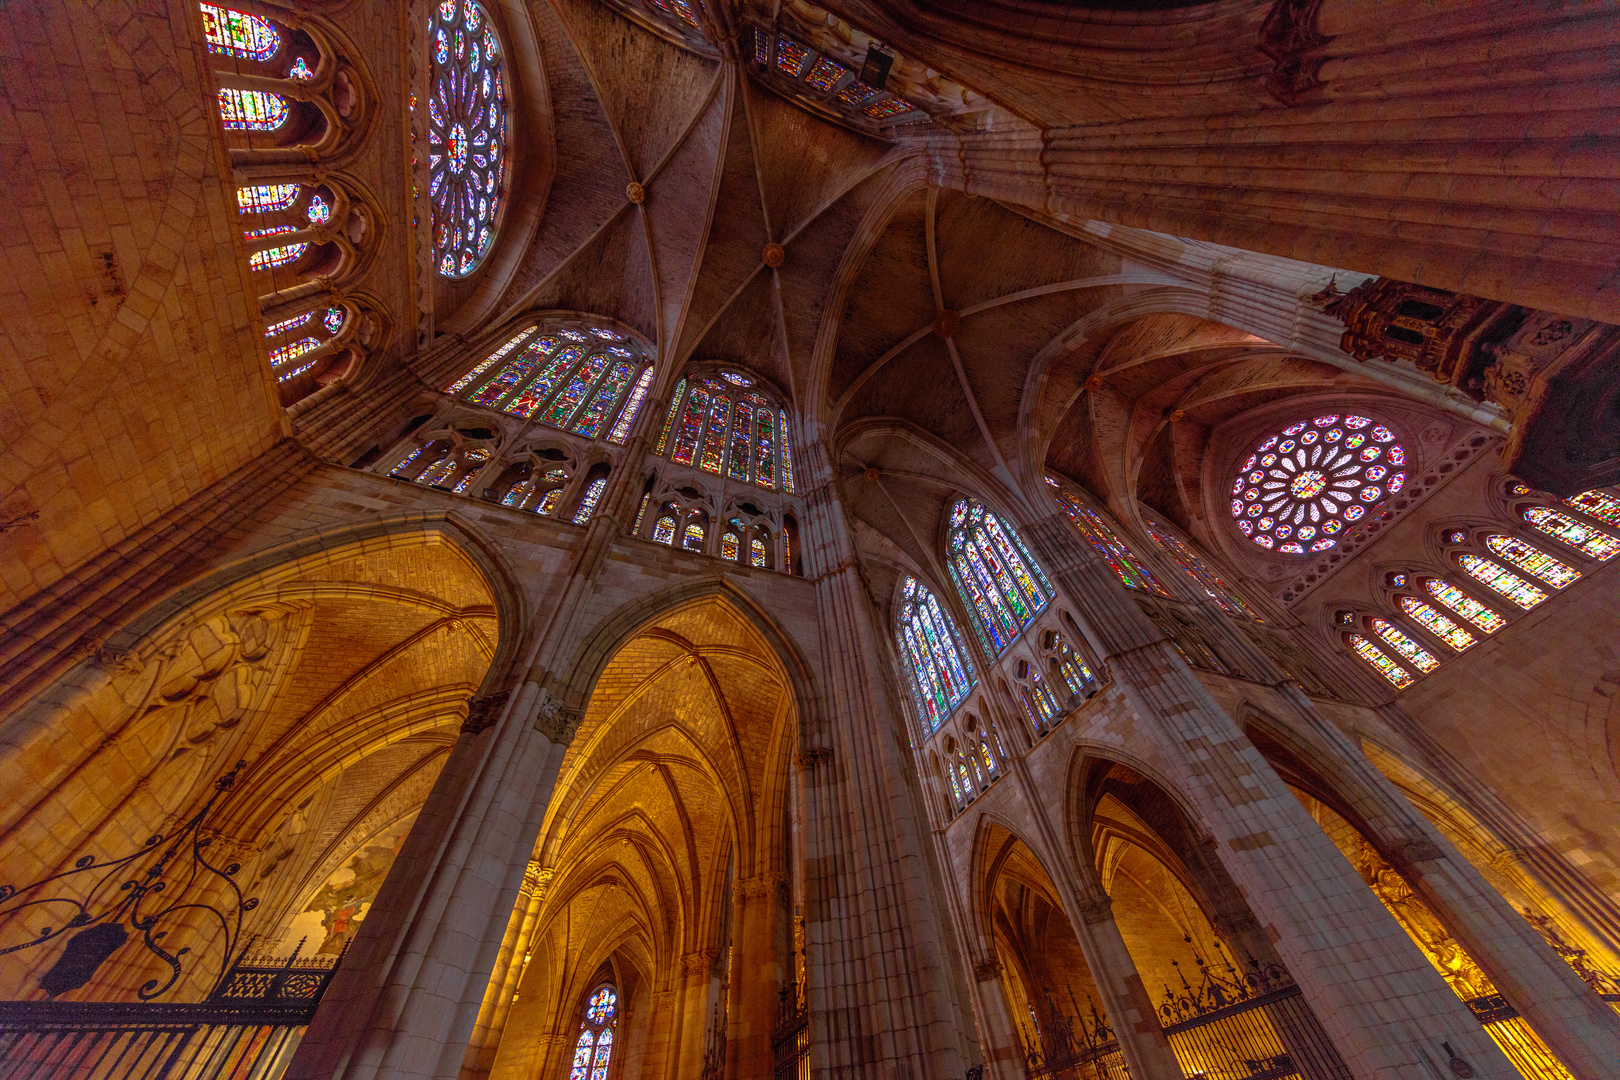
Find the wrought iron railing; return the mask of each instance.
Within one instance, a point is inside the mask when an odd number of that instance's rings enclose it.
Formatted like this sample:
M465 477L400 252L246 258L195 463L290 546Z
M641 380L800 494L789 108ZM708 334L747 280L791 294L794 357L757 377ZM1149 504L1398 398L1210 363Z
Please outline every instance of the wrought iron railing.
M772 1036L773 1064L773 1080L809 1080L809 1035L808 1012L804 984L796 979L792 985L781 990Z
M1465 1001L1487 1032L1526 1080L1574 1080L1570 1073L1517 1011L1500 993Z
M272 1080L279 1076L320 1001L341 958L299 960L302 944L286 959L247 957L252 941L238 953L245 915L259 906L256 898L245 897L237 878L241 864L219 853L218 836L204 826L210 815L231 793L244 762L217 780L205 806L171 831L151 837L129 854L109 860L85 854L65 869L23 886L0 886L0 954L38 955L45 970L36 981L46 1000L0 1001L0 1076L47 1080ZM132 992L136 1000L66 1001L62 997L87 986L99 997ZM200 986L210 986L203 1001L158 1000L197 992ZM196 967L218 956L219 970ZM152 969L160 974L133 985ZM60 946L53 959L45 947Z
M1019 1025L1025 1047L1025 1074L1032 1080L1128 1080L1129 1074L1113 1030L1088 996L1088 1011L1081 1011L1070 987L1068 991L1070 1011L1066 1012L1050 988L1043 988L1045 1018L1036 1021L1032 1012L1033 1032Z
M341 958L301 960L297 950L285 960L241 958L225 971L210 998L200 1003L19 1001L0 1002L0 1075L46 1080L160 1080L178 1076L190 1080L273 1080L280 1075L320 1002Z
M1194 1080L1281 1080L1295 1076L1307 1080L1351 1080L1351 1075L1288 972L1276 963L1263 965L1251 957L1242 971L1227 961L1220 971L1197 957L1198 979L1193 984L1176 962L1183 988L1178 992L1167 986L1158 1012L1162 1028L1186 1076Z

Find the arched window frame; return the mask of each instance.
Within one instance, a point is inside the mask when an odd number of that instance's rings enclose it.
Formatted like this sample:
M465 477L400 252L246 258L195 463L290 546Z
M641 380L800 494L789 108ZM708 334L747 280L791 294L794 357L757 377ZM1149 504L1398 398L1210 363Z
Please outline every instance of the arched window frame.
M1084 539L1110 567L1125 587L1169 597L1169 592L1135 554L1103 515L1054 477L1048 475L1047 484L1055 489L1054 500Z
M977 681L975 666L947 606L920 580L907 573L897 585L894 606L894 642L903 677L911 695L922 737L927 738L940 729L967 699Z
M1020 638L1055 595L1042 570L1011 525L975 498L960 498L950 507L945 542L946 563L954 586L988 659L999 658Z
M459 494L478 495L476 479L498 458L497 440L468 440L453 428L447 431L442 430L418 440L390 471L388 475L424 486Z
M1048 674L1048 684L1054 691L1063 690L1062 696L1066 701L1065 711L1095 695L1100 687L1100 682L1088 659L1081 650L1070 644L1062 633L1055 629L1048 629L1041 636L1041 648Z
M579 1010L579 1022L573 1046L574 1053L569 1080L605 1080L615 1060L613 1053L617 1046L617 1026L622 1005L616 986L610 981L603 981L596 984L583 996ZM608 1011L604 1017L599 1014L599 1006L605 999Z
M1206 596L1228 615L1249 619L1261 623L1265 622L1207 562L1191 542L1169 527L1155 520L1152 516L1144 515L1143 522L1150 538L1163 553L1182 570L1198 592Z
M510 465L496 481L492 489L493 500L501 505L547 517L556 517L565 495L576 473L576 467L572 459L552 448L530 450Z
M655 452L676 464L721 476L729 481L790 494L795 492L790 430L791 414L782 397L751 374L729 368L691 371L678 382L667 409Z
M510 415L590 440L623 446L643 409L654 373L650 350L632 335L606 324L569 320L541 320L510 335L470 369L444 387L444 392L476 407Z

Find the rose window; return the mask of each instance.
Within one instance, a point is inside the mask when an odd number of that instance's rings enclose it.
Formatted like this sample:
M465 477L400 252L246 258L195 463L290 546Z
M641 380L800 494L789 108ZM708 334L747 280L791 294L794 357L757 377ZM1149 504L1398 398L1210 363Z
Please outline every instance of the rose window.
M453 278L471 274L490 248L502 199L505 162L506 106L499 47L485 11L473 0L441 0L433 9L430 44L433 61L433 83L429 96L429 195L432 207L433 253L438 272Z
M1264 549L1298 555L1326 551L1336 546L1343 531L1388 496L1400 491L1407 481L1405 452L1392 430L1364 416L1327 414L1293 424L1263 439L1241 467L1231 489L1231 511L1239 530Z

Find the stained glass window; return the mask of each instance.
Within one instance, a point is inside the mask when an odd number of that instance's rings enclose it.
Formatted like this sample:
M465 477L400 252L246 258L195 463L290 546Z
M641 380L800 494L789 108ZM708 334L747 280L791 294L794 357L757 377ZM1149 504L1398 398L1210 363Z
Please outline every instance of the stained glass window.
M695 516L689 519L684 529L682 546L685 550L702 552L704 544L706 531L702 522Z
M506 356L533 335L535 328L531 327L521 332L499 348L472 370L447 388L447 392L458 392L472 383L495 363Z
M756 535L750 539L750 561L752 566L762 568L767 566L767 549L764 541L760 536Z
M998 657L1050 600L1051 590L1041 571L1015 534L996 516L975 500L961 500L952 508L947 542L952 578L989 653Z
M345 319L345 313L342 308L330 307L323 316L322 323L330 334L337 334Z
M296 201L300 193L300 184L262 184L239 187L237 195L240 213L261 213L278 211L286 209Z
M1402 656L1424 673L1434 670L1440 662L1415 641L1392 624L1382 619L1373 619L1371 624L1374 632Z
M1403 689L1413 683L1413 676L1362 635L1350 635L1350 644L1355 651L1383 677L1399 689Z
M995 758L990 748L990 739L981 728L979 732L979 740L977 744L978 753L986 774L992 776L996 773L997 766Z
M859 106L878 92L872 87L856 79L834 96L836 100L846 106L854 108Z
M1157 593L1166 596L1170 595L1151 573L1136 560L1132 552L1097 513L1084 505L1072 494L1060 492L1055 499L1084 538L1111 567L1122 583L1129 587Z
M605 1080L611 1059L616 1021L617 994L613 988L605 986L594 991L587 1000L581 1021L581 1030L576 1042L569 1080ZM455 0L443 0L453 4Z
M1094 684L1095 679L1085 660L1058 636L1055 645L1057 668L1071 695L1079 695L1084 693Z
M1199 587L1227 613L1263 621L1242 602L1220 576L1213 572L1197 553L1177 536L1151 519L1147 519L1146 526L1151 538L1197 583Z
M1564 500L1566 504L1597 519L1614 526L1620 526L1620 499L1598 489L1593 489Z
M573 523L580 524L588 522L593 514L607 484L607 477L599 477L589 482L580 504L573 518Z
M693 380L690 386L684 378L673 396L657 446L657 453L668 453L672 461L763 487L793 491L791 457L786 441L786 411L776 409L770 398L751 390L734 399L735 389L729 383L739 386L753 383L745 377L726 371L719 380L703 378ZM779 433L783 444L776 445Z
M1559 511L1544 507L1532 507L1524 511L1525 520L1538 530L1581 551L1594 559L1606 561L1620 553L1620 539L1584 524Z
M776 64L783 73L791 77L797 77L810 51L802 45L786 37L778 37L776 53Z
M640 534L641 527L645 516L646 510L650 502L650 492L646 492L641 499L633 527L633 531L636 535Z
M207 3L200 3L206 43L210 52L258 61L268 61L280 47L280 37L272 23L261 17Z
M876 119L885 119L911 111L913 107L903 99L891 97L891 98L868 105L860 111Z
M609 435L609 441L616 444L623 444L649 389L653 375L653 367L649 364L642 372Z
M507 116L501 53L487 16L476 0L446 1L433 6L429 29L434 81L429 91L429 195L432 207L434 261L441 275L460 278L472 272L489 250L504 191Z
M1496 612L1445 581L1433 578L1424 580L1424 588L1439 602L1487 633L1493 633L1507 624L1506 620Z
M1559 560L1516 538L1500 534L1493 534L1486 537L1486 545L1492 552L1543 581L1557 588L1563 588L1582 577L1580 572Z
M899 654L906 671L908 684L928 733L932 733L966 697L973 684L972 668L963 655L960 638L954 623L945 613L932 593L914 578L907 576L902 583L902 596L896 623L896 635Z
M686 387L686 381L683 377L678 383L672 396L666 418L656 448L656 453L662 455L665 451L677 411Z
M308 247L308 243L301 242L252 252L249 257L250 268L257 270L271 269L289 264L301 256ZM288 235L299 231L293 226L272 226L246 231L245 239L252 240L270 236Z
M656 542L667 545L672 545L674 539L676 522L673 516L665 514L655 520L652 539Z
M1427 630L1456 651L1463 651L1476 642L1474 636L1429 605L1411 596L1400 597L1402 610Z
M321 225L330 221L332 213L332 207L319 194L312 197L306 212L306 217L312 224Z
M470 401L568 430L588 438L600 438L606 429L610 440L622 444L646 395L652 376L652 366L642 364L631 349L619 344L596 347L565 344L566 334L534 337L534 327L513 338L447 389L453 393L476 387L467 394Z
M273 367L282 365L318 347L319 343L314 338L306 337L278 346L270 351L270 361Z
M739 557L739 537L737 532L729 530L723 534L721 541L721 558L731 561L737 561Z
M226 130L255 131L266 132L276 130L286 122L290 114L290 107L287 99L277 94L260 91L221 88L218 93L218 106Z
M1458 557L1458 562L1467 573L1492 589L1507 597L1519 606L1528 609L1533 607L1547 598L1545 593L1499 564L1478 556L1466 554Z
M823 56L817 60L805 77L804 81L824 93L828 91L847 73L847 69Z
M1405 450L1390 429L1363 416L1326 414L1297 421L1261 440L1237 472L1231 488L1231 514L1238 529L1260 547L1286 554L1303 555L1333 549L1347 526L1361 519L1371 508L1402 489L1407 481Z
M958 804L962 803L963 797L962 792L954 767L948 758L947 760L946 774L950 784L955 800Z
M272 324L266 330L265 337L270 338L275 337L302 326L310 321L313 316L313 312L307 312Z

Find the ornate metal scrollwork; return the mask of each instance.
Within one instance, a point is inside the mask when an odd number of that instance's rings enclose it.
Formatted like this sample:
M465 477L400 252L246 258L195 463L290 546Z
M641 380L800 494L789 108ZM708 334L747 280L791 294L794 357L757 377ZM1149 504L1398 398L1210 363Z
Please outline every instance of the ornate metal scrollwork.
M1528 921L1538 930L1547 942L1576 972L1592 989L1607 1001L1620 1003L1620 976L1598 967L1590 961L1587 950L1576 948L1564 939L1549 916L1536 914L1528 907L1524 907L1523 913Z
M1167 985L1164 1000L1157 1009L1161 1026L1166 1028L1220 1012L1238 1004L1294 987L1295 983L1290 974L1278 963L1263 964L1249 955L1247 970L1241 971L1229 962L1224 965L1225 973L1218 972L1200 957L1194 957L1199 971L1197 985L1189 982L1178 961L1171 961L1181 978L1182 988L1179 993Z
M20 887L0 883L0 928L20 924L24 915L62 911L66 916L18 943L0 946L0 955L36 948L68 936L57 962L37 980L52 1000L88 983L107 960L136 935L145 949L168 965L169 977L148 979L136 992L140 1001L149 1001L169 991L179 981L192 945L177 947L167 936L176 924L192 920L216 924L224 937L219 952L225 968L235 953L244 914L256 908L259 900L244 897L235 877L241 866L234 860L219 866L208 859L216 837L202 827L218 802L229 794L245 761L215 781L214 792L200 811L168 835L153 835L138 850L120 858L99 862L90 854L77 859L72 868ZM223 885L226 904L213 903L207 893ZM156 855L142 871L141 864Z
M1049 987L1042 990L1046 1006L1044 1018L1035 1020L1033 1005L1031 1016L1036 1028L1033 1035L1020 1024L1020 1032L1025 1046L1026 1076L1031 1078L1058 1077L1079 1066L1089 1064L1118 1050L1115 1033L1088 995L1088 1012L1080 1011L1071 987L1068 991L1072 1013L1066 1013Z

